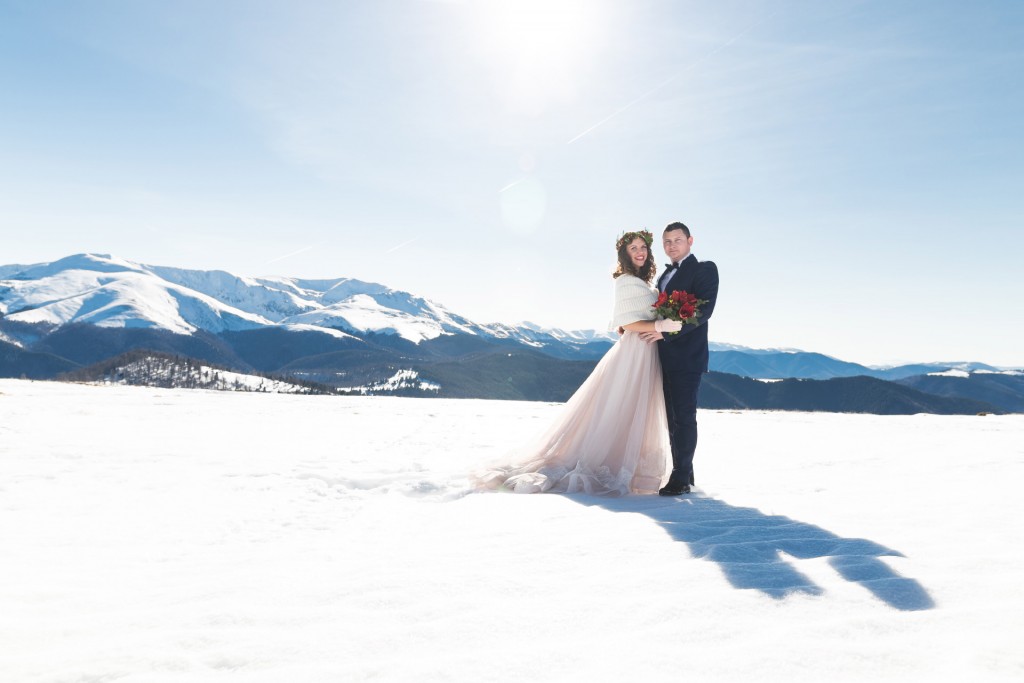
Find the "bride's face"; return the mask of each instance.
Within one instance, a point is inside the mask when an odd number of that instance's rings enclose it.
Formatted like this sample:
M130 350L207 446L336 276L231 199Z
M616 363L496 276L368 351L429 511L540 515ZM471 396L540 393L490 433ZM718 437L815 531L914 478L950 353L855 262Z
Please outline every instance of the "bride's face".
M638 237L633 240L627 247L627 253L632 262L637 269L641 268L647 260L649 251L646 243L642 238Z

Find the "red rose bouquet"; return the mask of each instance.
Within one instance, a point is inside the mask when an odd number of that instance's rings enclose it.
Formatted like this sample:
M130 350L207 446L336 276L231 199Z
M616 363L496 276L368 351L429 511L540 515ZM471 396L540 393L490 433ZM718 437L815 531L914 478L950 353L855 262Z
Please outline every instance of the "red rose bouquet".
M699 307L708 301L700 299L684 290L676 290L670 295L664 292L660 293L656 302L652 305L661 318L680 321L684 324L699 324L698 319L701 315ZM677 334L673 332L668 334Z

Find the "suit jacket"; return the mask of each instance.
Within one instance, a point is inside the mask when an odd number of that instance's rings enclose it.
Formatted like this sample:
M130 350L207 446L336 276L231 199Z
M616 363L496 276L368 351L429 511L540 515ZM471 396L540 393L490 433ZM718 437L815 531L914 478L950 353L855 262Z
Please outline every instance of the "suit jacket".
M665 291L669 294L678 290L684 290L707 302L699 307L700 316L698 325L686 324L679 333L668 335L658 342L658 349L663 371L707 372L709 356L708 343L708 321L713 313L718 295L719 281L718 269L713 261L701 262L691 253L680 265L665 287Z

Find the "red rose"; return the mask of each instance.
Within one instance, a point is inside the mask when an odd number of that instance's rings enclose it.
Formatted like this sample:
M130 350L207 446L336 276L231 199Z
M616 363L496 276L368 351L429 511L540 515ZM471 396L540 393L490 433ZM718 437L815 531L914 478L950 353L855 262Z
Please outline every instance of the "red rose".
M686 324L700 325L698 318L699 314L698 307L708 302L684 290L676 290L670 294L660 293L656 301L653 305L658 315L665 319L678 320Z

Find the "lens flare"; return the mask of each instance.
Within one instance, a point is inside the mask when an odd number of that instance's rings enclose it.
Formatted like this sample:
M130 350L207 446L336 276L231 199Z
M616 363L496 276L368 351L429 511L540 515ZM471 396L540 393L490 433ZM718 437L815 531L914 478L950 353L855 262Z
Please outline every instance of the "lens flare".
M529 235L536 231L542 223L546 210L546 194L543 184L534 177L527 177L510 184L499 191L499 205L503 223L508 230L518 235Z

